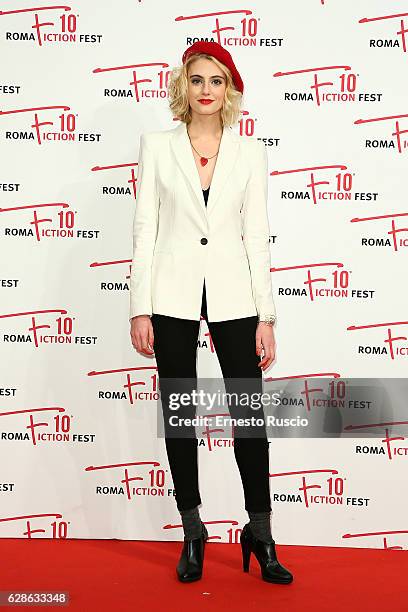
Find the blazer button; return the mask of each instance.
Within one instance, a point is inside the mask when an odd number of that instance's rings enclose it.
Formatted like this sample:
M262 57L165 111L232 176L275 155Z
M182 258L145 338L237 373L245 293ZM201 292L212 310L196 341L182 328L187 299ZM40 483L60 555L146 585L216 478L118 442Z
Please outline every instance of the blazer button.
M208 243L208 239L207 238L203 238L199 241L202 242L200 243L204 245Z

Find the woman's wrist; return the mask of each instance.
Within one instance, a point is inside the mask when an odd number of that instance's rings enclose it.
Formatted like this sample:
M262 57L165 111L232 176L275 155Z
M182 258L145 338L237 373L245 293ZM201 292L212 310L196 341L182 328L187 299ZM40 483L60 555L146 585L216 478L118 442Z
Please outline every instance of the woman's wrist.
M276 323L277 318L275 314L269 314L267 315L258 315L258 323L264 323L270 326L274 326Z

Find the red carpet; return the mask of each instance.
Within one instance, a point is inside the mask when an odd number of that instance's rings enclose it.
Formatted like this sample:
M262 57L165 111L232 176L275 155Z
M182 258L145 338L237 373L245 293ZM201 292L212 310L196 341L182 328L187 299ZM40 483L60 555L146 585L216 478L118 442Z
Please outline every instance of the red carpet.
M1 590L69 590L71 601L66 609L87 611L168 610L230 610L301 611L373 611L391 609L395 612L408 610L405 575L408 570L408 557L405 551L369 549L303 547L277 545L278 558L295 576L291 585L271 585L261 580L258 562L252 554L249 575L242 572L240 545L208 543L206 549L203 580L188 584L178 583L175 570L182 544L132 541L88 540L1 539ZM35 610L39 607L16 607L20 610ZM61 607L51 606L44 609L65 609Z

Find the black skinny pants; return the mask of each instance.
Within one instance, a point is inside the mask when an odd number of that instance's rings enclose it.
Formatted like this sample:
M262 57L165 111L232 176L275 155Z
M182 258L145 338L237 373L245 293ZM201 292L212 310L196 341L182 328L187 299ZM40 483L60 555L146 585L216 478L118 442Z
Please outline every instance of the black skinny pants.
M229 378L243 378L253 380L257 391L262 393L262 370L257 365L262 358L256 354L255 334L257 325L257 316L219 322L208 322L206 308L205 283L203 284L202 315L206 319L224 379ZM159 378L197 379L196 364L197 349L200 321L182 319L153 313L151 318L154 334L154 348ZM269 476L269 445L264 425L261 434L257 433L257 437L246 437L234 436L234 453L242 481L246 510L253 512L271 511ZM198 440L194 432L187 438L170 437L166 432L165 423L165 441L167 454L175 490L176 503L179 510L188 510L201 504L198 479ZM160 383L161 397L164 419L171 413ZM259 408L256 417L264 417L263 408ZM232 406L228 406L232 417L234 417Z

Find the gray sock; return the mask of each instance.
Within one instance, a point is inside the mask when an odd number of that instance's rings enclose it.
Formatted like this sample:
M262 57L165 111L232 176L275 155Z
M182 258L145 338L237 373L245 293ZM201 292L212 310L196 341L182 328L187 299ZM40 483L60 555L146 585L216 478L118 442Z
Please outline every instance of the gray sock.
M271 530L271 512L248 512L250 520L249 526L251 531L256 538L264 542L269 543L273 541Z
M180 513L182 520L184 535L186 539L195 539L199 538L202 534L202 524L199 512L198 507L187 510L181 510Z

